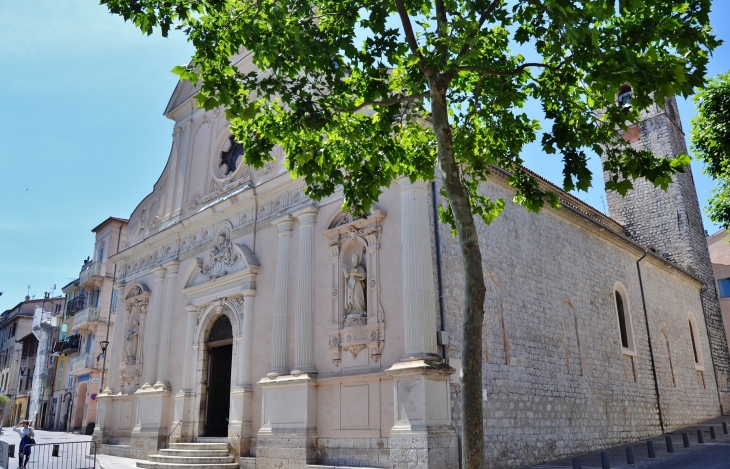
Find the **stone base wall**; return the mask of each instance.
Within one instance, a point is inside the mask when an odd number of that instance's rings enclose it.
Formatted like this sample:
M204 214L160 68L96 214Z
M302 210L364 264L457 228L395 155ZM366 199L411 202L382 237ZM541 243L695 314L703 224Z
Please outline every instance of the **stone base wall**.
M390 451L388 438L318 438L317 442L315 456L318 464L339 466L362 467L390 467Z
M303 469L307 463L312 463L316 462L316 438L297 436L282 436L262 437L258 437L255 445L256 463L257 469Z
M149 455L157 454L159 448L162 448L166 446L166 438L157 432L153 431L154 432L134 432L130 438L130 457L136 459L148 459Z
M130 446L126 445L106 444L102 444L99 450L100 453L112 456L123 457L130 458Z
M456 435L453 431L449 434L438 436L430 436L420 435L391 437L389 441L391 464L391 469L409 469L413 468L432 469L458 469L458 443Z

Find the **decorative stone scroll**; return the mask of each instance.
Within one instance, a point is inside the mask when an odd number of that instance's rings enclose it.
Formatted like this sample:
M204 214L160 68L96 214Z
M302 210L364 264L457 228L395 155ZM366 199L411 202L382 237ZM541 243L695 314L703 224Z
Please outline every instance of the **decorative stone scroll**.
M331 313L328 329L328 344L334 365L339 368L350 369L379 366L379 360L384 343L385 321L383 309L380 303L379 250L382 231L382 221L387 213L374 205L372 211L361 217L355 217L346 212L339 212L332 216L322 234L327 237L330 249L331 279ZM362 353L369 353L368 360L362 359ZM344 357L342 352L349 352Z

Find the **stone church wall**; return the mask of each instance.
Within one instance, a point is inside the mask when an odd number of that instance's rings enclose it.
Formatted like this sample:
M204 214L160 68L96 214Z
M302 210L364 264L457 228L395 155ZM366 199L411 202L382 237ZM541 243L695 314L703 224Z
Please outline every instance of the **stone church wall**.
M533 214L508 202L503 214L489 226L478 221L487 287L485 313L483 365L486 459L488 467L518 467L661 433L646 327L636 263L644 252L576 214L570 207ZM650 255L641 264L665 427L669 430L715 416L720 411L697 282ZM449 355L453 365L459 363L461 348L461 312L463 297L463 276L457 241L443 225L441 231L446 328L450 337ZM614 295L615 282L620 282L627 293L636 346L634 356L622 353ZM705 372L695 371L687 320L690 311L696 316ZM514 195L497 173L483 189L487 195L510 201ZM452 413L455 427L460 430L460 386L452 380ZM670 368L667 342L673 363Z

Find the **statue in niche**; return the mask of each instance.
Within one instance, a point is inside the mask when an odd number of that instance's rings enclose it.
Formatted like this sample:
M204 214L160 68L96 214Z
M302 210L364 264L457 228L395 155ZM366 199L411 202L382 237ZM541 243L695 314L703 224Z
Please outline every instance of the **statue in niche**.
M124 348L125 354L125 364L136 364L136 355L138 342L139 324L137 320L133 321L131 329L129 330L125 340Z
M345 308L348 318L366 317L366 308L364 288L366 279L366 272L364 268L361 264L360 256L353 254L352 257L353 268L348 272L344 265L343 270L346 283L346 287Z

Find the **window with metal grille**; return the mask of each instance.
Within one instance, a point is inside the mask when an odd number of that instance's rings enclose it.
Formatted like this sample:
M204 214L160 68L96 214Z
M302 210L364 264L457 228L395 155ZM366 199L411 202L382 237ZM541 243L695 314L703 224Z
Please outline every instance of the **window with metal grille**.
M233 339L231 322L226 315L220 315L215 321L209 333L207 342L209 343L225 341L231 340Z

